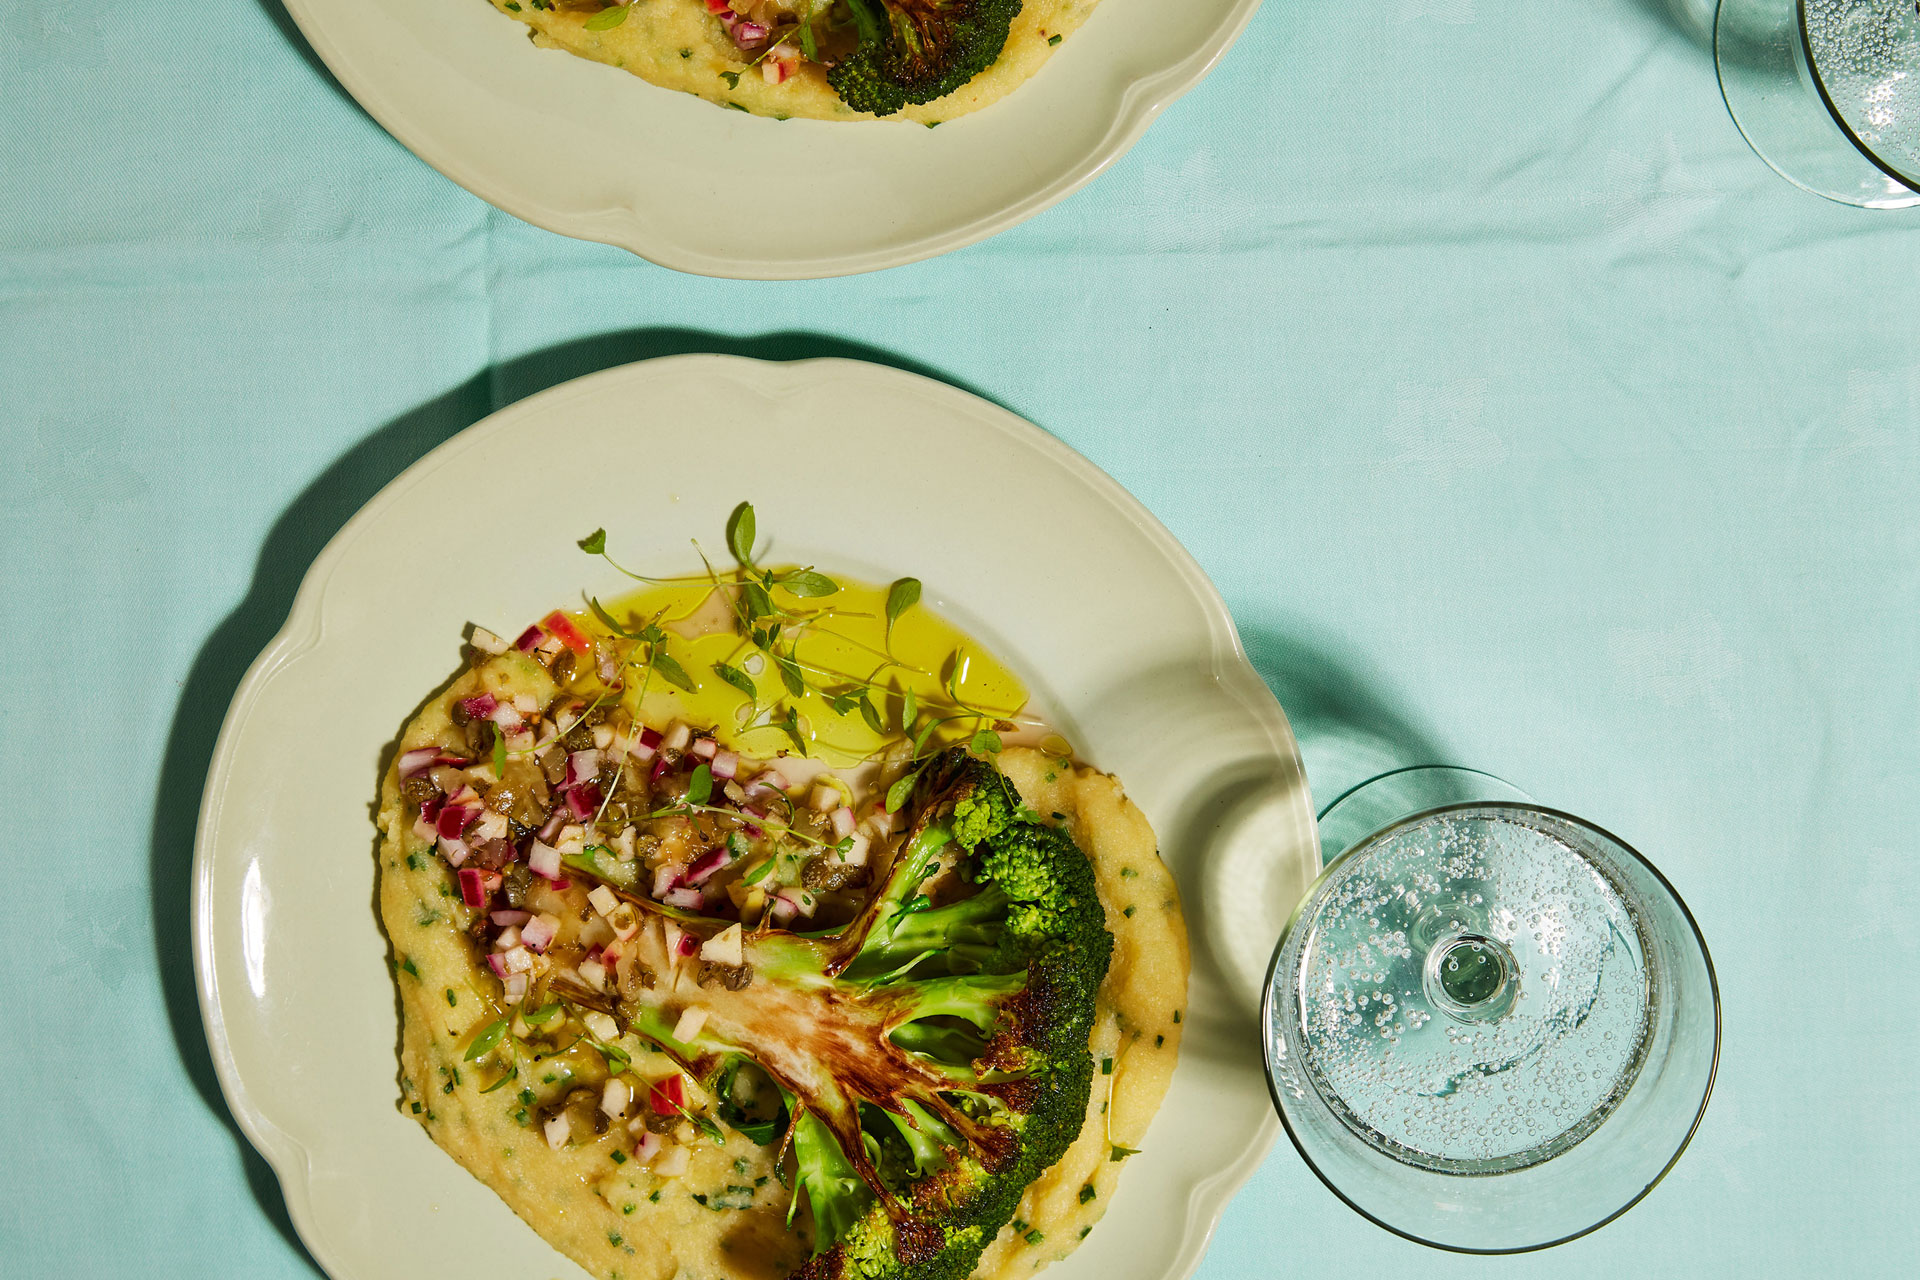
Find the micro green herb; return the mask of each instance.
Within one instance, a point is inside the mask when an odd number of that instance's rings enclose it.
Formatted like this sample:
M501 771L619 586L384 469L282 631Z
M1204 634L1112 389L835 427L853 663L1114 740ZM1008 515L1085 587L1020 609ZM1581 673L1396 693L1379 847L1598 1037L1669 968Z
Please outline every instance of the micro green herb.
M910 685L904 692L901 719L901 728L903 732L911 732L914 724L918 718L918 707L916 693Z
M726 527L727 546L735 558L743 567L751 567L753 563L753 548L756 538L756 522L754 510L751 503L743 501L737 505L729 517ZM734 73L734 83L737 84L738 74Z
M889 813L897 813L903 808L911 796L919 775L914 772L905 775L892 784L887 793L885 807Z
M757 703L758 697L757 687L753 680L743 671L724 662L715 662L711 665L716 675L729 685L743 693L750 699Z
M998 754L1002 748L1002 743L998 734L991 730L982 729L975 732L970 742L970 749L977 754Z
M790 656L783 655L776 652L772 656L783 683L790 695L796 698L803 696L806 690L806 686L799 668Z
M689 780L686 795L686 802L692 805L705 805L712 794L712 774L709 764L703 763L695 768Z
M695 691L695 686L685 670L677 660L656 646L650 660L655 668L666 681L685 692L691 693Z
M920 600L922 585L918 579L905 576L892 583L889 589L885 608L887 624L887 637L890 643L891 627L906 611Z
M516 1070L510 1070L493 1084L481 1090L481 1094L489 1094L517 1080L518 1074Z
M655 1189L649 1197L650 1202L658 1203L661 1197L661 1192L659 1189Z
M1118 1162L1123 1161L1132 1155L1139 1154L1139 1150L1116 1145L1111 1148L1110 1162Z
M805 569L778 576L775 580L790 593L801 598L818 598L836 594L840 588L834 580L811 569Z
M736 72L729 71L719 73L721 78L727 81L730 89L737 89L741 74L740 72Z
M754 885L767 878L774 868L774 861L769 859L757 865L742 878L743 884Z
M465 1055L465 1061L476 1061L494 1048L506 1034L508 1024L505 1019L498 1019L486 1026L475 1038L470 1045Z
M624 22L628 14L628 8L622 4L603 10L590 16L584 24L585 29L597 32L609 30Z
M786 708L785 719L778 724L793 743L796 750L803 757L807 754L806 745L798 724L797 712L790 706Z
M530 1012L525 1013L521 1016L530 1026L541 1026L559 1016L564 1011L559 1003L555 1002L543 1006Z

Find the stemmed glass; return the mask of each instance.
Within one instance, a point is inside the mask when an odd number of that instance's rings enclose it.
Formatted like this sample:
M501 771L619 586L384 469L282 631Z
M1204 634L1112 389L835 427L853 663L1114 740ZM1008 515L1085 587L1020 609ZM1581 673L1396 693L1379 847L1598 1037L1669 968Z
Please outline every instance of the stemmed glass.
M1621 840L1578 818L1535 804L1515 787L1472 769L1414 768L1384 774L1339 797L1319 818L1326 869L1286 926L1269 971L1261 1015L1270 1085L1287 1131L1309 1166L1342 1200L1377 1224L1423 1243L1466 1252L1515 1252L1561 1243L1610 1221L1643 1197L1678 1159L1704 1112L1717 1065L1720 1031L1717 988L1707 947L1684 904L1660 873Z
M1715 51L1723 97L1740 130L1762 159L1797 186L1837 201L1867 208L1905 208L1920 204L1920 11L1914 0L1720 0L1715 23Z

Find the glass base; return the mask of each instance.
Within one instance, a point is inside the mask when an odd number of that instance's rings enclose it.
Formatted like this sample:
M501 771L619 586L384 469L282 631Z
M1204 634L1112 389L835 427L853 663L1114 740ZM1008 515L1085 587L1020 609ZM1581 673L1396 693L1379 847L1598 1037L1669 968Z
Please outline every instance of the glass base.
M1864 208L1897 209L1920 205L1920 194L1874 162L1841 131L1813 79L1800 30L1798 0L1720 0L1714 31L1715 58L1724 100L1738 128L1759 157L1782 176L1807 191L1838 202Z

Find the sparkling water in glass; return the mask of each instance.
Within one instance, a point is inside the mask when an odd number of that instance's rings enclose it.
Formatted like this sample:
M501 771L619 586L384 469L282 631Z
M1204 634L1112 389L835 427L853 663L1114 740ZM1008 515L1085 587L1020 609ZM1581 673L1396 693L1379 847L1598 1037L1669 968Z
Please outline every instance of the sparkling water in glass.
M1525 802L1498 780L1463 770L1408 770L1366 784L1322 816L1330 866L1299 908L1276 952L1264 1009L1270 1080L1288 1131L1317 1174L1355 1208L1401 1234L1443 1247L1492 1252L1542 1247L1590 1230L1636 1202L1676 1160L1704 1108L1718 1054L1718 1007L1709 959L1686 908L1654 870L1616 838L1578 819ZM1480 798L1429 806L1436 789Z
M1782 175L1806 189L1841 202L1872 208L1905 208L1920 205L1920 7L1915 0L1720 0L1715 27L1715 52L1723 94L1734 119L1755 151Z

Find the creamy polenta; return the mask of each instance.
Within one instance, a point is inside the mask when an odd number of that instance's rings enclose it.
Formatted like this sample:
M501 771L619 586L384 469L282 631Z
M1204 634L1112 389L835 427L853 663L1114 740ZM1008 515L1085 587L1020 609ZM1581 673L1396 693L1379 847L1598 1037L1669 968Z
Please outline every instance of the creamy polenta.
M1177 1061L1189 956L1177 893L1146 820L1115 780L1052 750L1001 744L997 731L1030 731L979 707L982 690L1024 699L1004 667L956 648L947 673L869 727L896 726L877 758L834 768L822 722L843 696L791 695L810 718L772 719L791 751L752 729L762 694L749 673L698 648L737 618L718 585L579 615L552 614L511 644L476 630L473 667L428 701L404 731L381 791L378 901L401 996L400 1109L555 1247L603 1280L831 1280L849 1238L843 1221L816 1242L820 1167L820 1130L853 1187L936 1187L941 1175L908 1158L918 1182L880 1182L901 1172L885 1113L952 1152L972 1148L981 1169L1018 1168L1025 1191L964 1240L899 1236L901 1248L966 1249L981 1280L1027 1275L1072 1251L1100 1218L1162 1099ZM994 875L1043 874L1070 872L1075 937L1097 940L1099 965L1079 987L1031 976L1041 951L1001 952L996 938L942 933L898 974L896 944L919 922L1008 901ZM861 611L862 591L802 571L782 571L801 600L832 592L886 644L949 643L953 636L895 586ZM1031 872L994 871L964 842L945 778L992 790L1001 822L1040 852ZM940 976L1003 1001L967 1030L966 1000L899 1018L901 993ZM1024 1115L1044 1097L1072 1098L1069 1125L1043 1144L1008 1147L1001 1106ZM829 651L795 643L783 661L817 671ZM1034 1061L1080 1063L1074 1076L1033 1075ZM673 652L723 678L695 682ZM941 725L967 745L927 748ZM664 702L648 691L658 672L672 677ZM837 1105L844 1081L858 1081L855 1106ZM1041 900L1007 879L1014 903Z

